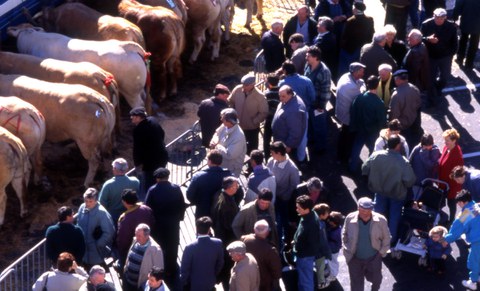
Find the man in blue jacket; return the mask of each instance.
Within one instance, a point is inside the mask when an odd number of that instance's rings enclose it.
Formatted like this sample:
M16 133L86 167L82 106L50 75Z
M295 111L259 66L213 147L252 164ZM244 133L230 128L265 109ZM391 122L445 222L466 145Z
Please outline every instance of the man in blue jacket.
M182 258L180 274L183 290L210 291L214 289L218 276L224 264L224 258L223 245L221 240L209 236L212 221L207 215L196 220L197 238L195 241L186 246Z
M462 285L471 290L477 290L477 281L479 280L480 268L480 206L473 201L471 194L468 190L462 190L454 197L457 204L462 210L457 219L455 219L448 233L445 237L444 247L447 243L451 243L460 238L462 234L466 234L466 241L470 243L470 250L467 261L467 267L470 271L469 276L469 280L463 280Z

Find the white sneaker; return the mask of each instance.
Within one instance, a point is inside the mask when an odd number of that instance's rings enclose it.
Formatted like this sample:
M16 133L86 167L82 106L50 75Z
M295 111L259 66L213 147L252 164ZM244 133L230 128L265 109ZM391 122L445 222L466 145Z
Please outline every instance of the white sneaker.
M326 281L330 283L338 279L334 276L331 275L327 277L326 280Z
M476 282L472 282L469 278L469 280L463 280L462 283L463 286L471 290L477 290L477 284Z

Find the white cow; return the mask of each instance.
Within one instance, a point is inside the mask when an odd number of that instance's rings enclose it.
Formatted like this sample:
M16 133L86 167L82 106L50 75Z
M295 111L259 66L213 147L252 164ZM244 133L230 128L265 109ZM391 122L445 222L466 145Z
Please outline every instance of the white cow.
M45 141L46 133L46 128L45 119L38 109L29 103L22 100L16 97L0 97L0 126L4 127L21 140L26 149L29 159L34 171L34 182L38 183L42 174L42 160L41 147ZM30 171L28 170L26 180L28 184Z
M111 136L115 121L113 105L102 95L92 89L82 85L76 85L47 82L20 75L0 75L0 95L7 96L16 96L34 105L45 117L46 125L46 141L57 142L71 140L75 141L83 156L88 162L89 168L84 184L87 188L92 181L100 162L102 152L108 152L111 148Z
M147 71L144 60L146 53L139 45L133 42L128 42L115 40L101 41L90 41L74 39L55 33L46 33L40 28L27 25L20 25L16 27L9 27L7 30L8 34L17 38L17 47L19 52L28 54L43 58L51 58L75 62L80 62L84 61L93 63L113 74L119 86L119 90L131 107L143 106L145 95L144 87L147 76Z
M22 217L27 213L26 206L26 178L29 166L27 151L26 150L20 139L15 136L3 127L0 127L0 225L3 225L5 216L7 196L5 189L10 182L20 202L20 216Z

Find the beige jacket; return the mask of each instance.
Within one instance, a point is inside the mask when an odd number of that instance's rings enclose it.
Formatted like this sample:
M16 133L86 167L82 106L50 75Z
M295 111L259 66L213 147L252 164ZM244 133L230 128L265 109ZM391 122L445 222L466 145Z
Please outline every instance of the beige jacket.
M268 104L264 94L259 91L256 86L246 97L242 89L242 85L237 85L234 89L228 99L229 103L237 112L239 120L240 126L243 130L251 130L258 129L260 125L266 118L268 114Z
M159 268L164 269L164 262L163 253L161 248L159 244L150 236L150 246L146 250L143 257L139 273L139 278L137 284L137 288L143 285L148 279L148 274L153 266L161 267ZM137 241L134 237L130 250L134 246ZM125 272L128 262L128 255L127 260L125 264Z
M384 216L376 212L372 212L372 217L370 227L370 236L372 247L380 253L383 258L390 247L390 239L391 239L387 221ZM342 232L342 247L347 264L352 259L356 252L357 248L358 234L359 230L358 221L359 223L358 215L358 211L350 213L346 218Z

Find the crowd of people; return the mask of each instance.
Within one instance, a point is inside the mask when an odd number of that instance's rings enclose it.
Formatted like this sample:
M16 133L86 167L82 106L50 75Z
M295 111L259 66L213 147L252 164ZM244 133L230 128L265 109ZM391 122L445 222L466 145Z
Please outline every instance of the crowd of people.
M124 158L116 158L112 164L113 177L105 182L100 191L90 187L83 195L84 202L76 213L67 205L58 209L58 223L46 229L47 254L54 268L39 277L32 290L114 290L113 284L105 279L107 257L116 258L115 266L121 275L123 290L214 290L216 284L221 283L224 290L279 290L283 266L290 263L281 260L280 252L292 253L298 280L292 290L308 290L323 289L336 280L339 270L338 256L342 249L349 270L351 290L364 290L364 277L372 283L372 290L380 290L382 259L403 235L400 229L402 208L419 196L424 178L440 179L450 186L446 197L449 213L444 225L432 228L425 243L429 258L429 268L440 274L445 272L444 261L451 251L450 245L464 233L471 244L468 266L471 278L462 282L465 287L476 290L480 267L477 254L480 250L480 207L474 202L480 199L480 171L464 167L458 132L452 128L443 133L445 145L442 151L421 127L421 110L440 102L441 92L450 77L453 58L465 71L473 68L480 27L471 24L480 10L477 0L457 0L455 6L447 10L443 2L432 8L425 3L421 16L407 0L385 0L386 16L384 28L375 32L373 18L365 14L365 3L345 0L310 1L285 23L276 19L261 40L267 74L264 92L257 87L255 74L246 74L232 91L224 84L216 84L212 97L201 101L198 111L203 147L208 148L207 167L194 174L184 196L179 186L169 182L168 155L164 141L164 131L157 120L140 107L129 111L134 126L133 159L137 178L126 175L130 167ZM368 176L368 189L374 194L374 199L363 197L357 200L358 210L344 216L330 208L320 177L305 177L304 170L312 166L310 156L326 152L330 117L335 119L340 128L336 152L338 162L353 176ZM185 247L179 266L177 262L181 221L189 204L195 207L196 239ZM460 19L461 38L458 46L456 26L451 20ZM365 145L370 156L363 162L360 156ZM414 29L407 33L406 22L410 15ZM238 178L244 174L249 182L242 186ZM263 123L263 143L258 142ZM329 102L334 109L333 117L328 110ZM463 210L455 220L457 206ZM314 18L310 17L310 9L314 7Z

